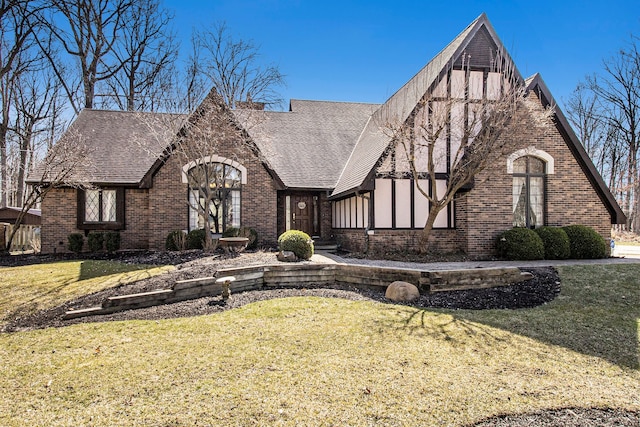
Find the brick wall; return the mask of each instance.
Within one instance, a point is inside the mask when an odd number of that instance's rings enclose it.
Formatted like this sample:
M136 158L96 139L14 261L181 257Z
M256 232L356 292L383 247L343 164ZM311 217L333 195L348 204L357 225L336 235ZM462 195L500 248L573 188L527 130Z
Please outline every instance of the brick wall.
M56 188L50 190L42 201L41 207L42 211L41 246L42 253L53 253L68 252L67 245L67 238L70 233L79 232L76 227L77 223L77 197L75 189Z
M592 227L606 239L610 238L611 225L609 213L569 149L556 126L533 121L530 114L541 114L542 108L539 101L534 94L530 94L529 114L521 117L525 124L517 137L506 135L502 136L513 140L510 152L533 146L549 154L554 158L555 170L553 174L546 174L546 210L545 225L561 226L573 224L582 224ZM503 231L512 227L512 175L507 174L507 154L477 176L474 190L467 195L467 211L468 255L479 258L493 255L495 248L495 239Z
M511 228L513 223L512 204L512 175L507 174L507 156L520 149L532 146L549 154L555 159L555 173L547 175L545 224L556 226L579 224L590 226L608 240L611 228L610 215L568 147L556 126L533 120L534 115L540 115L543 109L536 95L531 93L527 111L519 118L524 122L516 136L506 130L501 138L509 138L509 149L484 171L476 176L473 190L459 195L456 201L455 230L433 230L430 239L430 250L441 252L464 251L471 257L481 259L494 256L496 237L503 231ZM369 237L369 251L406 250L418 250L420 230L375 230L375 234ZM364 251L366 239L363 230L349 230L333 229L336 239L346 248L356 251Z
M277 193L273 180L257 156L245 146L230 142L217 144L216 152L212 154L238 161L247 169L247 184L242 186L241 201L241 225L254 228L258 233L259 245L271 245L277 241L277 225L276 221L277 199ZM166 236L173 230L186 230L188 226L188 185L182 182L182 166L188 162L184 156L174 155L163 165L155 176L153 182L153 186L149 191L149 249L164 250Z
M67 246L69 233L89 233L77 228L77 190L69 188L56 188L48 192L42 203L42 227L41 231L42 247L42 253L56 253L69 252ZM125 189L125 230L120 230L121 238L121 248L132 249L148 249L147 232L146 228L148 207L148 190L134 189ZM85 240L85 250L87 249Z

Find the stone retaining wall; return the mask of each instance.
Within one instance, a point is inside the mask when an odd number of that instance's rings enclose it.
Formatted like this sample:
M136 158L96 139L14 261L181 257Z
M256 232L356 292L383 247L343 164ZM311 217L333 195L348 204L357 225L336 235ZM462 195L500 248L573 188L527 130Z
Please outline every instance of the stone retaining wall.
M399 280L415 284L422 293L502 286L523 281L532 278L531 273L523 273L515 267L439 271L432 271L347 264L278 264L262 266L222 269L217 271L216 276L177 281L171 289L163 289L143 293L110 297L101 306L67 311L63 319L69 319L91 315L103 314L176 302L204 297L221 295L222 287L215 280L226 276L235 278L230 287L231 294L268 287L293 287L315 285L331 285L338 284L378 288L384 291L391 282Z

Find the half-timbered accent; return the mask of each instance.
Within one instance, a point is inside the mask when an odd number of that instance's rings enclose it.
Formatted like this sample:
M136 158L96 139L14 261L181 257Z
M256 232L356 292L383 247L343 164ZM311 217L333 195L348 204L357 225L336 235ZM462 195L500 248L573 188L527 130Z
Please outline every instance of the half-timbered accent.
M288 112L260 111L252 114L224 109L203 109L197 117L90 110L83 110L69 129L91 148L86 170L77 172L88 183L87 189L55 188L42 203L42 252L66 251L66 237L73 232L112 228L121 232L123 248L163 249L167 234L176 229L193 230L207 223L201 215L209 200L210 233L220 233L229 227L247 226L257 229L261 245L273 245L284 230L299 229L320 240L333 240L346 249L362 251L417 250L420 231L425 225L430 202L425 195L442 194L452 171L484 119L482 107L498 99L508 83L504 73L512 73L527 92L527 110L518 118L528 125L517 135L510 135L510 151L477 175L436 218L429 247L438 251L462 251L475 258L491 257L496 235L514 225L532 227L581 223L592 227L608 239L611 224L625 222L625 216L596 170L539 74L524 80L521 76L484 13L466 28L383 104L291 100ZM206 114L229 114L243 134L242 141L218 141L216 152L183 163L168 150L177 137L189 142L189 128L182 125L188 120L217 123ZM414 139L436 129L433 162L429 162L425 147L418 144L403 145L388 132L389 123L406 125ZM533 115L550 106L555 107L553 123L539 123ZM409 157L414 159L415 171L410 167Z

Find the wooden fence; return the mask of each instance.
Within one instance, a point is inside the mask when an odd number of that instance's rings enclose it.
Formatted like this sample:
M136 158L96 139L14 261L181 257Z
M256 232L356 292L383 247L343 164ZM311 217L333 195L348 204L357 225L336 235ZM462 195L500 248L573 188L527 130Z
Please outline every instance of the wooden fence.
M9 251L12 252L18 251L22 252L29 251L40 252L41 244L40 232L41 226L37 225L20 225L14 237ZM4 235L1 241L3 250L6 248L8 239L15 225L4 223L0 225L0 236Z

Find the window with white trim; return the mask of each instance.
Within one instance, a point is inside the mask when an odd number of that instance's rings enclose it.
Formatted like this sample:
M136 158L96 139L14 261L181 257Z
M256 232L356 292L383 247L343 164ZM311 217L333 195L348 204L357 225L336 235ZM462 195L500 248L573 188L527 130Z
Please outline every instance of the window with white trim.
M228 164L215 162L197 163L187 171L187 178L189 186L189 229L202 229L207 227L207 219L204 212L208 213L208 222L212 233L220 234L230 227L240 227L242 174L241 170Z
M516 227L536 228L544 225L545 205L545 187L546 165L544 161L539 158L532 156L524 156L513 160L512 210L513 214L513 225Z

